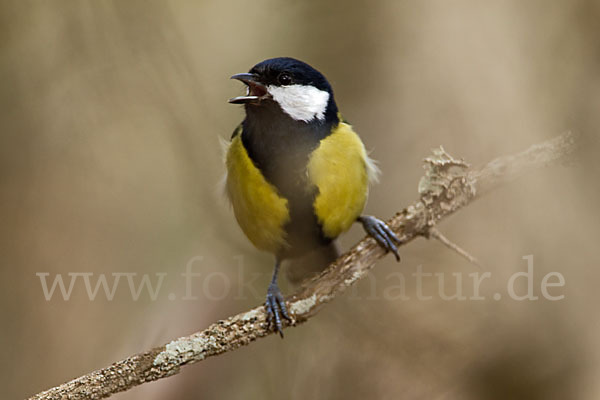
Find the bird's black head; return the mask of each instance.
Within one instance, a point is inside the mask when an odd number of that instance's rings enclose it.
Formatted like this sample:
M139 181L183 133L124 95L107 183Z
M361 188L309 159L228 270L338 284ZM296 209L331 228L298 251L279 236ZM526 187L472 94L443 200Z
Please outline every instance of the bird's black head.
M325 91L331 94L332 90L330 84L322 74L311 66L301 61L292 58L284 57L279 57L266 60L259 63L252 68L249 72L260 77L264 85L284 86L297 85L312 86L320 90Z
M337 117L337 108L331 86L325 77L318 71L304 62L289 57L279 57L265 60L252 67L248 73L237 74L231 77L247 84L247 95L231 98L229 102L235 104L246 104L247 108L252 107L267 107L277 103L281 111L294 120L307 122L330 122Z

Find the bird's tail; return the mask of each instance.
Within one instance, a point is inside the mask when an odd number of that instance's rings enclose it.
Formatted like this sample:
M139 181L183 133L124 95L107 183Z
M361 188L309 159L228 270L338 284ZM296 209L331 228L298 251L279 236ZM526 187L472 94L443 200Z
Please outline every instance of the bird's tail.
M289 281L294 284L298 284L307 279L323 271L325 268L339 257L339 250L336 241L332 241L327 245L321 246L304 256L287 261L286 274Z

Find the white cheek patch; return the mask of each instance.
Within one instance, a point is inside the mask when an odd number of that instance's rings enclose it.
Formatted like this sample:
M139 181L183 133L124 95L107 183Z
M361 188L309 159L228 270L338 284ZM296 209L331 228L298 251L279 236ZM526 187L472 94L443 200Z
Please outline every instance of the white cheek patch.
M316 87L303 85L275 86L272 85L267 88L269 93L276 102L281 106L282 110L296 120L301 120L307 122L315 118L322 120L325 118L325 113L330 96L327 91L317 89Z

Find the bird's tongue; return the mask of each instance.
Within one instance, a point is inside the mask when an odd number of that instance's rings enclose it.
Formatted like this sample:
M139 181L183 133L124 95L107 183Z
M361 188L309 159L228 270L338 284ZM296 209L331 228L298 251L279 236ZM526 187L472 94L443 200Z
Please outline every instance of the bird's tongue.
M248 95L251 96L263 97L267 93L264 87L264 86L251 83L249 83L248 86Z

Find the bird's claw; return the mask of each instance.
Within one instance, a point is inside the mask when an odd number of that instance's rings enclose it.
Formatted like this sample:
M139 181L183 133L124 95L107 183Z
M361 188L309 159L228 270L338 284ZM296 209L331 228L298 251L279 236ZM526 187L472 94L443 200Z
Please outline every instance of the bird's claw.
M287 321L292 322L287 310L285 300L277 284L271 283L268 288L266 297L265 308L267 315L267 324L270 328L271 323L274 322L274 329L283 339L282 322L281 316L287 320Z
M373 216L362 216L357 219L362 224L366 232L375 239L378 244L388 251L391 251L395 256L397 261L401 261L398 252L397 244L400 244L400 240L395 234L384 222Z

